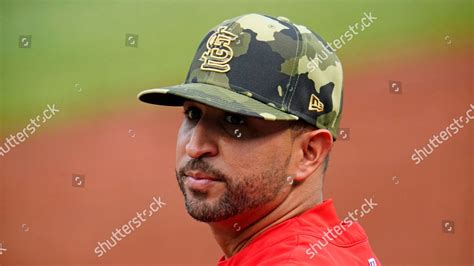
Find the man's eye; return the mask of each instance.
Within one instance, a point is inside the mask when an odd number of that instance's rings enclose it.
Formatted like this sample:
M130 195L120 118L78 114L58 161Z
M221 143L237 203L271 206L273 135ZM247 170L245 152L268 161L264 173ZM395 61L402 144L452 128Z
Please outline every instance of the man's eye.
M241 125L245 123L245 118L239 115L231 114L227 115L225 117L226 122L227 122L234 125Z
M200 110L192 107L184 111L185 117L190 120L198 120L200 118L201 114Z

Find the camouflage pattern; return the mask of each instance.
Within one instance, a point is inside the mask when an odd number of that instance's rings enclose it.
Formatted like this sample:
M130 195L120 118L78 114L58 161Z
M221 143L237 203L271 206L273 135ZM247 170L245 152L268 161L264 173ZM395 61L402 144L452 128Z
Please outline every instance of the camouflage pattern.
M322 38L304 26L294 24L281 17L277 18L256 14L248 14L225 21L211 30L200 43L184 83L179 85L163 88L145 90L138 95L139 99L148 103L173 106L182 105L184 99L189 99L231 112L271 120L303 120L318 128L328 129L335 138L341 116L343 79L341 63L335 54Z

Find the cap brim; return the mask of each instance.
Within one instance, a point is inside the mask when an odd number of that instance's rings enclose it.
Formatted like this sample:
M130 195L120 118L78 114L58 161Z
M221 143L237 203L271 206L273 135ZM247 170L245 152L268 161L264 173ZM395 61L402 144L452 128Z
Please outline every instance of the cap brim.
M283 112L276 108L245 95L236 92L229 89L207 84L199 83L189 83L174 86L144 90L138 94L138 99L144 102L158 105L177 106L181 106L186 99L194 101L229 112L254 117L262 118L266 120L298 120L297 116Z

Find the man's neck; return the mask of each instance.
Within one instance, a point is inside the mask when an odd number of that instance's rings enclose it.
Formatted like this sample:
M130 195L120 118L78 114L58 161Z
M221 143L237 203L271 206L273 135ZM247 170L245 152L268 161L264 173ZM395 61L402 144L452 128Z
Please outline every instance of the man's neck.
M322 202L322 195L316 195L308 199L297 201L297 197L293 198L290 195L280 204L266 212L259 210L255 210L250 213L246 213L241 215L237 218L234 217L222 222L210 223L211 229L217 242L223 251L227 259L237 253L252 242L252 240L270 228L302 213Z

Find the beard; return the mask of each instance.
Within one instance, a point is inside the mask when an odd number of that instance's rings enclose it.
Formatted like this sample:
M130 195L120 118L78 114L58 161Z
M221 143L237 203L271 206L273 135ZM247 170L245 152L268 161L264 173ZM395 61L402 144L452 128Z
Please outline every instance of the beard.
M176 171L176 175L179 186L185 198L185 206L188 213L195 219L199 221L208 223L221 221L266 204L273 200L287 183L285 169L289 162L289 156L285 165L279 167L275 166L270 166L263 172L247 176L242 176L238 175L233 177L227 176L201 159L192 159L183 167ZM211 203L207 201L207 193L200 191L190 190L186 190L185 185L185 172L189 170L199 170L220 179L225 184L225 191L221 194L217 200Z

